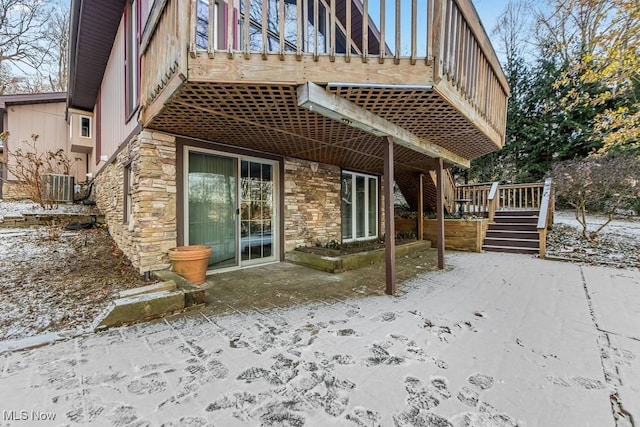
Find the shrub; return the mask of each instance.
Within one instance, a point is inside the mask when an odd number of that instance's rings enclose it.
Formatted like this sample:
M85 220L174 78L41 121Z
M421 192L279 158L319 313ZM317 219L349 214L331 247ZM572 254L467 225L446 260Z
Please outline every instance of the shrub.
M563 162L556 165L551 172L559 202L571 206L575 211L576 220L582 225L582 236L589 241L593 240L612 219L617 209L631 206L640 196L640 161L635 155L623 154L610 154L606 156L590 157L580 160L572 160ZM586 216L586 211L595 211L602 212L607 216L607 220L594 231L589 233L587 229Z

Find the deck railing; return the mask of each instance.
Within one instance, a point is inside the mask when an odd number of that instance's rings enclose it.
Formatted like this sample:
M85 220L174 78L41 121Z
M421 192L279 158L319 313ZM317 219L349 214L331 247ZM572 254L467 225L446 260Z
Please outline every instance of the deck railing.
M191 0L191 33L190 48L193 54L204 51L215 57L216 52L225 52L231 57L239 52L246 57L253 53L268 54L276 53L283 57L289 54L300 56L311 53L316 58L321 55L328 55L332 60L341 55L348 62L354 55L366 63L375 58L382 62L390 57L394 59L411 58L414 65L419 58L430 64L432 59L433 21L434 0L378 0L374 3L367 0L283 0L234 0L234 8L227 7L227 3L216 0Z
M457 212L464 215L472 215L483 216L489 212L489 201L488 197L493 183L479 183L477 184L470 184L458 185L456 188L456 194Z
M188 59L186 45L189 29L189 16L185 8L189 3L182 0L156 0L153 4L141 41L142 70L141 87L141 102L147 109L163 91L175 89L181 83L186 80ZM156 109L161 109L162 105L155 105Z
M531 209L535 210L540 208L543 193L544 183L533 183L531 184L512 184L500 185L498 189L498 210L519 209Z
M364 63L392 61L396 64L408 63L433 75L433 82L451 100L471 104L477 115L481 116L497 134L503 135L506 121L506 105L509 89L498 59L480 22L471 0L347 0L235 0L232 7L219 0L190 0L185 2L181 13L188 15L189 26L187 46L192 56L208 55L211 59L223 53L231 59L238 55L247 59L257 54L265 60L277 58L284 62L287 57L294 56L299 60L307 56L318 62L321 57L348 62L357 57ZM155 0L175 5L177 0Z
M545 183L515 184L501 184L496 182L492 183L484 183L460 185L456 186L456 200L458 204L458 211L464 214L488 215L491 220L496 210L538 210L542 208L542 204L544 197Z
M476 11L469 0L444 0L435 2L434 17L434 49L432 53L438 60L434 75L436 83L442 78L449 80L495 129L501 130L506 122L506 105L509 88L499 62L481 25Z

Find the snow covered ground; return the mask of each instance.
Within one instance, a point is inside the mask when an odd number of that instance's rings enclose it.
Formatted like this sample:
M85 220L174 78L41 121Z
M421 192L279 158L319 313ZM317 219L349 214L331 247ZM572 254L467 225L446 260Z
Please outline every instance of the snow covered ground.
M640 242L640 217L631 217L629 218L619 218L615 219L611 222L603 229L602 233L608 234L633 237ZM575 211L565 210L557 210L554 216L554 224L565 224L581 230L581 226L575 217ZM606 216L590 214L587 217L587 225L589 231L595 231L598 227L606 222Z
M582 237L582 228L576 219L574 211L556 211L554 225L550 230L547 236L547 256L573 260L577 262L583 262L596 265L616 266L622 268L640 268L640 221L637 217L623 218L618 218L611 222L602 230L594 241L588 241ZM593 231L606 221L606 217L595 215L588 215L587 220L588 230Z
M88 206L76 204L60 204L53 209L46 209L35 203L29 202L7 202L0 200L0 219L6 216L19 216L25 214L86 214L93 214L97 213L95 206Z
M401 296L323 301L287 309L259 310L215 317L205 310L145 324L77 338L32 350L0 355L0 410L54 414L57 424L139 425L292 426L532 426L631 426L631 416L640 421L640 273L636 271L547 261L522 255L454 253L446 257L451 267L442 272L424 274L403 287Z

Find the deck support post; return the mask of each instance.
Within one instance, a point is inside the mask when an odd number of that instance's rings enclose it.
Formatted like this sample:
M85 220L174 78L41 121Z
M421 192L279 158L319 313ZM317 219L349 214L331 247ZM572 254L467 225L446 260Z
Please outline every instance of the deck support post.
M386 284L385 294L391 295L395 295L395 241L394 210L394 170L393 147L393 139L390 137L385 138L384 157L384 203L385 225L385 262Z
M420 174L419 179L418 192L419 190L418 199L418 204L417 225L417 240L423 240L424 228L423 216L424 208L424 174Z
M436 158L436 198L437 220L437 245L438 269L444 269L445 265L444 259L445 245L444 218L444 179L443 158Z

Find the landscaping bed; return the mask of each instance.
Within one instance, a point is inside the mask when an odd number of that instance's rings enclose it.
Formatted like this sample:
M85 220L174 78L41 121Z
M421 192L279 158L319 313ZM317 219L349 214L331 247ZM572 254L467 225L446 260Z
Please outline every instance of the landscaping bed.
M119 291L148 284L117 247L105 227L68 231L59 225L45 226L0 228L0 305L3 309L0 313L0 341L20 339L42 333L70 330L85 330L113 299L118 298ZM0 202L0 216L8 216L23 212L33 214L39 210L34 206L22 203L17 207L10 203ZM84 212L84 206L65 205L60 213L68 214ZM45 212L50 215L58 212L54 210Z
M384 248L385 246L384 240L380 239L370 241L365 241L348 243L340 245L339 243L324 245L326 246L300 247L296 249L296 250L321 256L337 256L365 252ZM395 244L397 246L417 241L414 238L408 239L396 238Z
M582 238L580 228L574 218L574 213L570 211L557 211L555 217L555 222L548 232L547 241L547 257L553 259L560 259L586 263L596 265L604 265L622 268L640 268L640 219L636 217L622 217L618 218L605 228L595 240L590 242ZM588 220L590 232L598 226L606 220L593 214Z
M368 250L361 250L356 252L344 253L339 250L326 248L301 247L286 254L286 260L293 263L302 265L311 268L332 273L338 273L357 269L369 265L381 262L385 259L384 244L380 248L378 244L370 246L363 246L374 249ZM414 251L429 249L431 246L431 241L417 241L413 240L409 241L401 240L403 241L396 241L396 257L403 256Z

